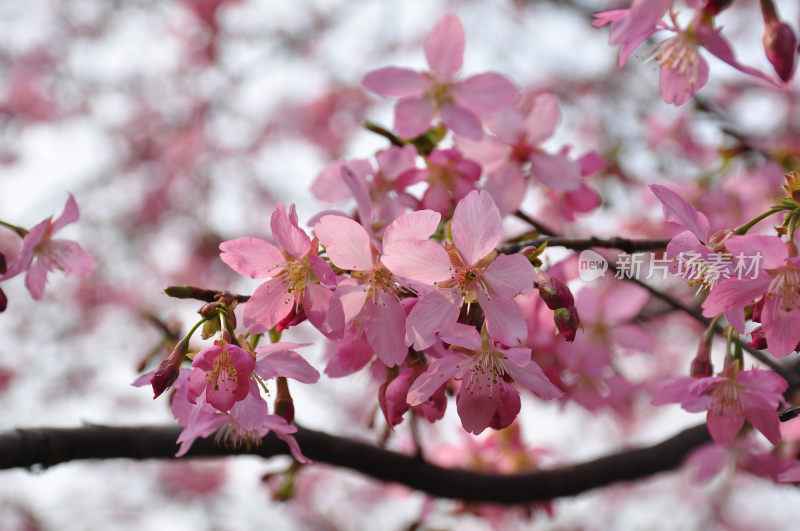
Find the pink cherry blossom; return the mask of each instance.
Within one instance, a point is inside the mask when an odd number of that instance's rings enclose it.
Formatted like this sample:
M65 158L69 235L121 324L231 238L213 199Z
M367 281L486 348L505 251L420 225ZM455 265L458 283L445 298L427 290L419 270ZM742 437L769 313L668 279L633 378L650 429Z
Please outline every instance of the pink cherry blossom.
M192 360L193 369L188 378L188 397L191 402L205 392L207 402L212 406L221 411L229 411L235 403L245 398L249 391L249 384L255 365L255 360L251 354L238 346L224 343L220 341L213 346L198 352Z
M404 336L406 315L395 293L395 285L390 271L382 264L379 253L365 227L351 219L340 216L327 215L315 227L315 231L332 263L338 268L351 271L351 278L340 282L333 297L329 319L335 329L334 319L339 319L337 312L341 311L341 323L357 329L356 336L363 330L369 344L382 362L389 366L398 365L405 359L407 352ZM409 238L426 239L436 230L440 217L438 213L428 210L422 210L400 216L385 229L383 244L389 246Z
M707 410L708 429L713 439L717 444L728 445L732 443L743 426L746 419L772 443L776 444L781 440L777 408L783 401L782 393L789 387L783 378L771 371L761 370L751 370L739 371L733 363L726 369L724 376L698 378L690 377L673 378L664 382L654 395L652 402L655 406L670 403L680 403L685 410L692 412Z
M367 73L362 82L368 90L385 97L400 98L395 107L395 129L402 137L413 138L422 134L428 129L437 112L445 125L455 133L478 140L484 135L479 117L487 116L514 104L519 95L518 89L504 76L491 72L478 75L459 81L456 76L462 66L465 43L464 29L457 15L449 14L438 21L428 36L425 45L425 54L430 70L422 73L406 68L386 67Z
M708 81L709 67L707 62L698 51L703 47L720 59L742 72L774 84L773 80L757 69L743 65L737 61L730 46L721 35L719 29L712 28L700 10L690 24L684 28L678 27L674 13L670 10L670 23L661 20L670 6L669 0L636 0L630 10L615 10L596 14L595 28L611 23L610 44L622 44L618 63L622 67L632 52L656 31L667 30L676 33L673 37L661 41L655 46L652 57L660 63L660 89L663 101L679 106L687 102Z
M525 257L519 254L497 256L496 249L502 239L502 218L490 195L484 191L473 191L457 204L451 223L453 245L446 250L436 242L418 239L407 239L386 246L382 261L395 275L435 287L424 293L409 315L406 327L406 343L420 351L436 343L436 332L455 322L462 304L478 303L483 310L489 332L493 337L509 346L517 345L527 337L527 328L520 308L512 298L532 290L535 277L533 267Z
M53 235L65 226L78 220L79 212L75 199L70 195L62 213L54 222L50 216L34 227L24 236L22 249L16 260L8 266L6 273L0 277L0 281L8 279L26 271L25 284L32 297L38 300L43 296L48 273L57 269L67 273L86 277L92 273L96 264L95 259L76 242L65 240L53 239Z
M285 319L293 310L297 311L301 302L303 311L312 323L324 333L325 314L332 294L325 286L335 286L335 276L329 265L317 255L317 242L311 240L299 226L294 204L288 212L281 203L272 214L271 227L273 236L282 249L258 238L243 237L220 243L220 258L236 272L254 278L272 278L258 287L246 304L243 323L255 332L269 330Z
M396 180L396 187L400 190L422 181L427 181L429 185L424 194L420 203L421 208L433 210L443 215L448 215L454 205L474 189L481 175L481 166L473 161L465 158L458 150L452 149L435 150L426 157L427 168L405 173Z
M785 242L776 236L760 235L732 236L726 241L726 246L731 253L734 261L754 262L757 266L752 273L734 276L718 284L702 304L704 315L712 317L724 312L727 316L736 311L740 317L731 322L735 326L744 324L742 309L760 296L764 296L764 305L760 315L763 332L773 355L780 357L790 354L800 340L800 329L797 325L800 314L800 259L795 243Z
M530 349L522 347L501 348L487 335L480 336L475 328L467 325L453 324L444 332L442 339L457 348L448 351L444 356L432 362L425 373L418 377L410 387L407 398L409 404L416 407L426 401L451 378L461 378L462 383L456 399L459 416L465 431L478 434L490 426L495 429L505 428L513 422L520 410L519 394L508 382L516 382L545 400L561 397L564 393L551 383L530 356Z

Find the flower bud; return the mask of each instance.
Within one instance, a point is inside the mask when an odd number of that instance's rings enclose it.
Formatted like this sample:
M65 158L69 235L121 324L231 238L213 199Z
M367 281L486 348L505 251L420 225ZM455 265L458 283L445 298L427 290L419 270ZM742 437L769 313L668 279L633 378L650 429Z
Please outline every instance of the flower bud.
M702 340L695 358L692 360L690 368L690 375L693 377L709 377L713 375L713 366L710 359L711 342L714 336L710 334Z
M0 290L0 313L4 312L6 310L7 306L7 297L1 287Z
M711 16L715 16L728 7L733 3L733 0L708 0L705 4L702 9L703 13Z
M572 308L574 305L574 299L569 289L563 281L554 277L543 271L537 270L539 278L538 287L539 295L548 307L553 310L561 308Z
M762 41L768 59L782 81L787 82L792 78L794 69L797 40L795 35L790 26L783 22L775 20L766 24Z
M4 274L7 270L7 266L6 262L5 257L1 252L0 254L0 274Z
M753 304L752 316L751 317L752 321L757 322L762 322L762 313L766 298L762 297Z
M154 373L150 381L154 391L154 399L156 398L172 385L179 375L180 366L185 357L188 352L188 346L189 342L188 338L183 338L175 347L169 357L162 361Z
M752 330L751 334L752 338L750 342L746 343L751 347L760 350L766 349L768 345L766 339L764 332L761 326L759 326Z
M573 342L576 336L577 329L581 327L580 321L577 311L574 306L569 308L559 308L554 311L554 320L559 334L563 336L566 341Z

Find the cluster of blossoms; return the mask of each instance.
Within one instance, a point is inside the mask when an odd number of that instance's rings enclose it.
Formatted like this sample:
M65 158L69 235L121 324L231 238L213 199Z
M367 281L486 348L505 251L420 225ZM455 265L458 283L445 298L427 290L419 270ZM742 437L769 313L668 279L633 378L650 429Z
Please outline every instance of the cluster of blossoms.
M688 24L680 24L674 0L635 0L630 8L607 11L596 14L595 27L611 24L609 44L620 45L619 66L624 66L630 56L639 46L658 32L667 31L675 35L659 42L649 51L660 66L660 90L664 102L680 106L685 103L706 84L709 76L709 65L699 52L703 47L714 56L742 72L776 85L789 82L794 73L797 40L791 27L780 20L772 0L762 0L761 6L765 24L763 42L766 54L780 80L774 80L759 70L742 64L737 60L731 47L721 34L721 29L714 26L715 17L731 4L731 0L694 0L685 2L695 12Z
M248 297L220 293L200 311L203 318L156 370L136 380L137 385L151 384L156 396L173 386L172 410L182 428L179 455L185 454L197 438L213 434L232 444L256 444L270 430L289 444L296 459L306 461L292 435L294 412L286 378L313 384L321 375L294 350L303 345L279 342L281 333L307 320L327 339L327 377L345 377L368 366L378 385L378 402L389 428L400 424L408 412L432 422L442 418L451 394L464 430L474 434L510 427L522 409L520 390L545 400L570 399L592 410L607 406L624 416L629 413L637 386L627 381L613 360L615 349L643 350L653 343L650 332L632 324L650 297L640 286L611 280L584 287L574 298L566 283L575 276L571 260L543 269L543 247L504 244L503 218L517 212L529 187L535 183L569 220L598 206L601 200L585 179L604 168L603 158L593 152L573 159L569 145L554 153L542 147L560 120L556 97L543 93L522 97L513 83L495 72L459 79L465 42L461 21L449 14L436 24L424 44L429 72L388 66L365 75L364 86L379 95L396 98L394 133L374 125L370 128L393 143L370 159L335 160L323 169L311 188L316 198L333 205L352 199L355 211L325 210L301 227L295 206L278 205L269 220L273 242L246 236L223 242L220 257L235 273L264 282ZM744 235L753 224L711 234L709 220L669 188L653 184L652 191L663 205L666 219L685 227L667 246L668 260L692 252L698 268L676 272L710 294L702 306L707 317L723 313L736 331L745 332L745 315L762 325L752 334L780 356L790 353L800 341L798 329L789 325L797 308L799 254L790 237ZM731 342L724 370L714 377L710 359L710 339L704 342L689 377L668 380L655 393L654 404L677 402L689 411L708 411L708 426L715 443L731 445L747 420L773 443L780 441L777 410L788 384L769 370L744 370L738 337ZM667 2L640 2L630 10L601 16L612 23L612 39L623 44L624 58L661 25ZM715 285L702 282L704 262L709 256L748 254L758 249L765 258L753 276L732 276ZM665 59L671 101L683 103L708 75L701 58L679 68ZM687 34L719 52L719 35L705 15L675 37L682 40L662 45L660 54L688 58ZM204 340L216 336L214 345L189 355L189 337L202 323ZM790 198L769 213L795 209L792 180ZM275 379L274 415L263 395ZM175 287L168 294L191 298L194 287ZM789 216L784 233L793 234L800 216ZM235 310L244 301L240 328ZM452 147L440 145L452 134ZM192 369L180 368L189 357ZM267 336L272 344L257 346Z

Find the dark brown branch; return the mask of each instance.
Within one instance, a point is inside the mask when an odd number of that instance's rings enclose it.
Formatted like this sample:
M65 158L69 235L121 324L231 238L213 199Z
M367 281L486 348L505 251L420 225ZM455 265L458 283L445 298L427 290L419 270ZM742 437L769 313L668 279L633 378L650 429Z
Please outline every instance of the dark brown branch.
M607 238L599 238L595 237L585 238L543 237L534 239L510 243L500 247L499 252L506 254L512 254L528 246L538 247L546 242L549 247L563 247L578 251L594 248L604 248L619 249L629 254L640 251L665 249L670 240L633 240L619 237Z
M402 147L405 145L404 142L390 131L372 122L367 121L362 125L365 129L384 137L393 145L398 147Z
M164 293L171 297L183 299L193 299L208 302L214 302L222 298L228 298L241 303L249 300L250 296L246 295L234 294L224 291L220 291L193 286L183 285L173 285L165 288Z
M705 424L682 431L673 437L653 446L627 450L587 462L539 472L513 475L501 475L438 467L412 456L389 451L359 441L299 427L296 438L304 454L315 461L354 470L379 480L398 483L437 497L506 504L521 504L574 495L618 482L635 480L678 467L690 451L710 440ZM130 458L135 459L173 458L177 448L175 443L180 427L162 426L115 427L92 425L80 428L51 428L19 429L0 434L0 469L46 467L73 460L86 459ZM218 456L247 453L241 450L215 446L210 439L202 439L195 442L188 456ZM249 453L267 457L290 454L287 445L269 433L260 446L252 449Z

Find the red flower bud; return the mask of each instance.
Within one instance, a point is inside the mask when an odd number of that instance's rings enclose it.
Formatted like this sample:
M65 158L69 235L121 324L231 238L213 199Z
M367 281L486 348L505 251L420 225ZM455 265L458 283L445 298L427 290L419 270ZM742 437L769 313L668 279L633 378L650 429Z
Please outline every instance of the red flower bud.
M287 422L292 423L294 419L294 412L293 399L289 391L288 383L285 377L276 377L277 387L277 394L274 405L276 414L284 418Z
M0 287L0 313L4 312L6 310L7 306L7 298L3 290Z
M773 66L776 72L782 81L787 82L792 78L795 64L795 57L797 45L797 39L792 29L786 23L777 20L766 23L765 31L762 39L767 58Z
M188 339L182 339L176 346L168 358L162 361L154 373L150 381L154 391L154 399L156 398L172 385L179 375L180 366L188 351Z
M536 270L539 277L538 288L540 297L550 309L555 310L562 308L570 308L574 306L574 298L566 284L557 278L552 276L545 272Z
M565 340L571 342L575 340L577 329L581 326L577 310L573 307L567 308L559 308L554 311L554 319L558 332L563 336Z

